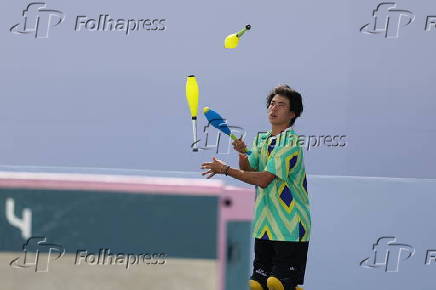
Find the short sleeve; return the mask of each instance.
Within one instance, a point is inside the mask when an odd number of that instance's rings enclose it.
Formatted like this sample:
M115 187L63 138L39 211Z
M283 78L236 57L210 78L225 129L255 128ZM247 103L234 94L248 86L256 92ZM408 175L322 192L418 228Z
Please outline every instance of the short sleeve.
M259 161L260 149L257 145L256 142L253 142L253 145L251 149L251 154L248 155L248 159L250 167L254 169L259 170Z
M279 178L283 180L287 180L289 175L298 165L301 161L302 155L300 146L285 145L281 148L277 148L277 151L274 151L272 156L270 157L264 170L269 172L273 174Z

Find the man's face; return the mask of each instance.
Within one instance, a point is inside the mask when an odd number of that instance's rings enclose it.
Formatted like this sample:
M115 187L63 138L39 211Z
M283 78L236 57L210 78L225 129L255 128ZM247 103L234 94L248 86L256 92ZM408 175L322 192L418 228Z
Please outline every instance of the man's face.
M288 125L291 119L295 117L295 113L290 111L290 103L288 99L288 98L276 94L272 99L270 104L268 107L268 116L269 120L272 125Z

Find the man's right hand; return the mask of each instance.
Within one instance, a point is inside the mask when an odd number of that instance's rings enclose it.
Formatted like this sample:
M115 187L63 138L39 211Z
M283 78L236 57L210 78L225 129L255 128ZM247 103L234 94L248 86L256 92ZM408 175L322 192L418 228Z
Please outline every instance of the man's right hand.
M250 167L249 160L248 156L245 151L246 149L246 145L243 140L242 142L242 137L238 139L233 141L232 144L234 149L238 152L239 152L239 168L245 171L256 171L256 170Z
M233 141L232 143L233 147L236 151L240 153L245 154L246 145L243 140L242 142L242 137L238 139Z
M246 160L248 163L248 155L245 153L239 153L239 157L241 161L242 158L242 160Z

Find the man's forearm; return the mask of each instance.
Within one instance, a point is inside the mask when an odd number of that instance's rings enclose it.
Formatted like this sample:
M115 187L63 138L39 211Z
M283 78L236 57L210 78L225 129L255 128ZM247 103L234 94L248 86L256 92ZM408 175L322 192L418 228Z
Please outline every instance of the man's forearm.
M251 168L249 163L248 158L244 157L239 157L239 167L241 170L248 171L256 171L255 169Z
M233 168L229 168L227 171L227 175L244 182L252 185L256 185L261 187L264 188L269 184L271 180L266 175L265 177L266 172L251 172L239 169Z

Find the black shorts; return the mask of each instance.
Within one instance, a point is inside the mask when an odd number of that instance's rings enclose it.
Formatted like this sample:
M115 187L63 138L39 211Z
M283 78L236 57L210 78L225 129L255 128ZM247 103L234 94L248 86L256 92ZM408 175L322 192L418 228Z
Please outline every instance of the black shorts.
M304 278L307 260L307 255L309 242L272 241L268 240L255 239L255 258L253 264L253 273L250 279L258 281L267 290L266 281L268 277L273 276L279 279L284 284L285 290L290 289L294 289L295 286L304 284Z

